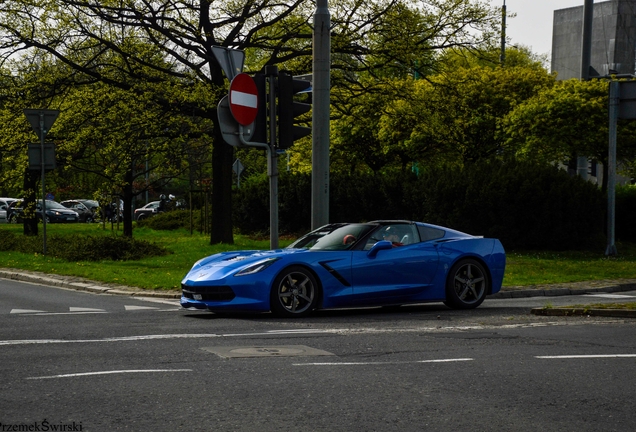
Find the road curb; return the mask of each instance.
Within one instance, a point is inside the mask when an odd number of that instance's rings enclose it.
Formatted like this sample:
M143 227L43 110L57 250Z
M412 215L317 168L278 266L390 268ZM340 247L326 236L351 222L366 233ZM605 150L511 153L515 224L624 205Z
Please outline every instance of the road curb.
M636 310L618 309L599 309L577 308L534 308L530 310L533 315L548 316L588 316L607 317L630 318L636 318Z
M102 284L76 277L52 275L36 272L16 270L0 269L0 278L16 280L59 287L98 294L105 294L166 299L179 299L181 296L180 292L170 291L155 291L136 289L120 285L108 284Z
M510 289L502 288L502 291L488 296L488 299L524 298L529 297L549 297L554 296L577 295L600 293L610 293L636 290L636 283L632 282L626 282L607 286L595 287L585 287L583 283L578 283L576 288L568 288L564 287L554 288Z
M0 270L0 278L11 279L95 293L164 299L179 299L181 295L180 291L158 291L146 290L120 285L97 282L78 277L47 274L38 272L5 268ZM636 280L629 279L624 282L608 281L592 281L567 284L534 286L530 288L510 287L503 287L500 292L488 296L487 299L500 299L538 297L546 297L600 293L609 293L636 290Z

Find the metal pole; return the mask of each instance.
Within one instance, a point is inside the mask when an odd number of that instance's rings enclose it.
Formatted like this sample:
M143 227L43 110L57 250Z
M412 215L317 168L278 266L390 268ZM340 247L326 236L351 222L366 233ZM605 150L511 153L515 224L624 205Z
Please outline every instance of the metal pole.
M46 256L46 200L45 177L45 156L44 152L45 136L47 132L45 129L44 112L40 112L40 132L41 154L41 175L42 197L42 208L43 234L43 255Z
M506 53L505 55L506 39L506 18L507 10L506 5L504 0L502 8L502 17L501 40L501 44L500 63L503 68L505 65L505 61Z
M278 66L265 66L265 73L269 80L269 128L270 135L269 140L269 144L266 148L268 158L268 171L270 190L270 249L278 249L279 245L278 230L278 174L276 144L276 83L278 75Z
M329 223L329 176L330 112L330 17L328 6L328 0L317 0L314 18L313 51L313 75L312 90L313 94L312 131L312 217L311 224L313 230Z
M591 57L592 28L593 18L593 0L585 0L583 8L583 17L582 40L581 65L581 72L580 74L581 80L589 80L590 75Z
M620 93L620 82L616 81L610 81L609 98L609 143L608 158L607 213L607 246L605 255L610 256L618 255L615 243L615 194L616 172L616 153L617 131L617 122L619 113Z

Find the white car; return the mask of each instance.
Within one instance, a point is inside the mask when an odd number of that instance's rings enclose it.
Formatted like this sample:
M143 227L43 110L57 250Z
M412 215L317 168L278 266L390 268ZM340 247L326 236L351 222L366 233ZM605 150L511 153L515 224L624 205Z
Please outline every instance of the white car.
M18 200L17 198L0 197L0 223L7 223L7 211L11 203Z

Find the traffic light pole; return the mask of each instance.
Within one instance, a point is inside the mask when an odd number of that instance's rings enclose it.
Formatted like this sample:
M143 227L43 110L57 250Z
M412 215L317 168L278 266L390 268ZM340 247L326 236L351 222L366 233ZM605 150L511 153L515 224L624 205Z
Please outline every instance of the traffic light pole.
M244 137L244 127L239 125L239 130L238 137L241 143L246 146L262 148L266 151L268 164L268 172L270 191L270 249L279 249L279 243L278 202L278 163L276 148L277 129L276 128L276 88L278 73L278 66L265 66L265 75L269 82L269 91L267 95L268 102L267 104L269 120L269 132L268 143L246 141Z
M278 66L269 65L265 67L265 74L269 79L269 101L268 105L269 113L269 135L268 158L268 172L270 188L270 249L278 249L279 245L278 230L279 230L278 211L278 170L276 146L276 139L277 135L276 126L276 80L278 76Z

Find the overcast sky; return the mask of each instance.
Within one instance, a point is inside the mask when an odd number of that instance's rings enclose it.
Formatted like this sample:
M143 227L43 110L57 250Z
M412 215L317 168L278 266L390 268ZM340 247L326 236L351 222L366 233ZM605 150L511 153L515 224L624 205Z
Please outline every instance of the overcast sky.
M553 16L554 10L567 8L575 6L582 6L585 0L505 0L508 13L516 13L516 17L512 18L507 18L507 38L512 45L518 44L530 47L533 52L539 54L548 54L551 52L552 40L552 32ZM504 0L491 0L491 5L500 7L504 2Z

